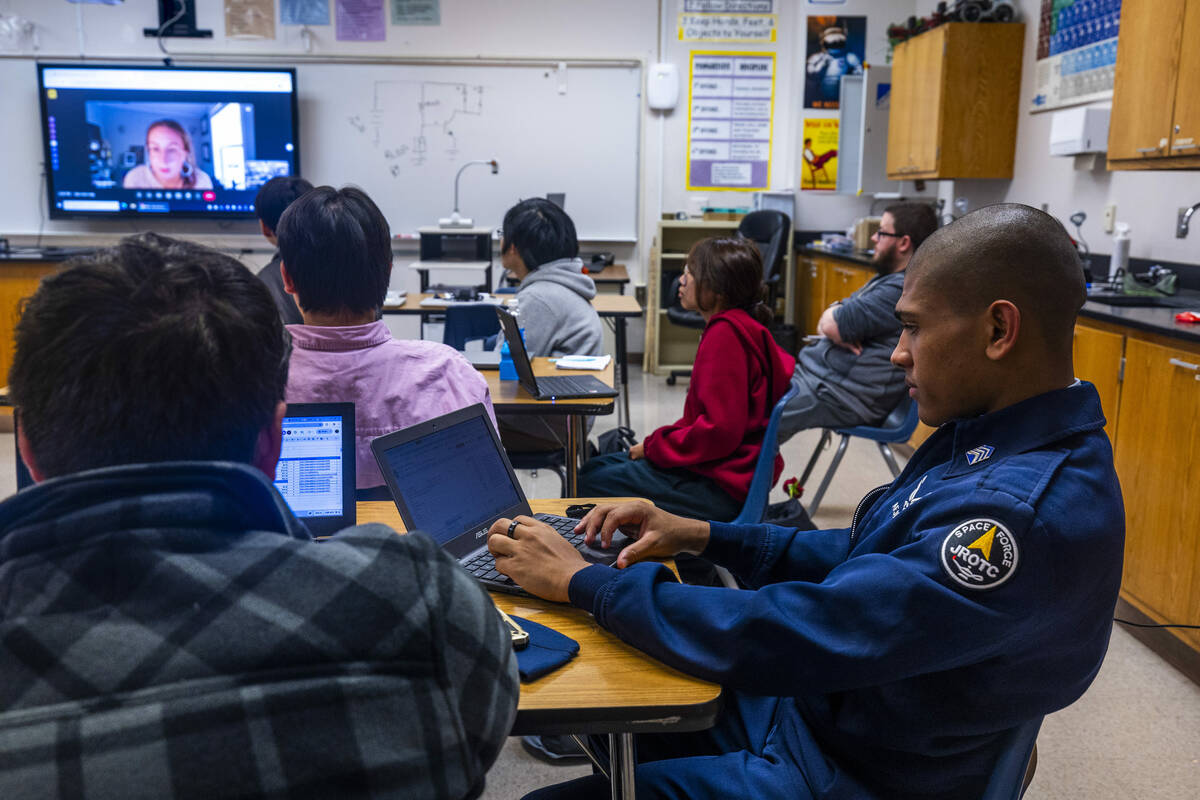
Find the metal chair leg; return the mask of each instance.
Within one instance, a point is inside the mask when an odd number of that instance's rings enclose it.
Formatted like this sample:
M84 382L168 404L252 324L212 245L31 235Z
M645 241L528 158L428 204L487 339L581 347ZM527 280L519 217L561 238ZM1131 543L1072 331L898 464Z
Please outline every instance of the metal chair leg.
M850 439L850 434L842 434L838 447L830 466L815 495L808 511L809 518L815 517L821 501L843 457Z
M798 482L801 487L806 486L809 478L821 453L829 443L831 436L831 431L828 429L823 429L822 435L816 448Z
M897 478L900 473L900 469L889 444L884 442L876 442L884 459L892 473L893 479Z

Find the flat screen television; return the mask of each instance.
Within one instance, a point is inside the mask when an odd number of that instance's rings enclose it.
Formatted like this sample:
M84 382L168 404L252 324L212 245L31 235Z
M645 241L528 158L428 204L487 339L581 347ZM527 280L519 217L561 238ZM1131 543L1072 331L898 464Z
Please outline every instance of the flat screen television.
M253 204L258 187L274 176L299 174L298 128L295 69L54 64L37 64L50 218L129 217L254 218Z

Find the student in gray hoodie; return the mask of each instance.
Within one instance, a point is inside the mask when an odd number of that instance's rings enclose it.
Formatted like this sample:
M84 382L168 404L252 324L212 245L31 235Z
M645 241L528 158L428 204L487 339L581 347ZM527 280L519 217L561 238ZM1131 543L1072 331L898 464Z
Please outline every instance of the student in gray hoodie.
M531 198L520 202L506 212L502 227L501 263L520 283L517 295L519 312L518 323L524 331L525 348L530 356L603 355L602 326L598 315L590 301L596 295L595 283L582 270L575 227L569 216L558 206L545 199ZM499 415L499 431L507 450L537 451L560 449L566 436L561 420L538 417L515 417Z

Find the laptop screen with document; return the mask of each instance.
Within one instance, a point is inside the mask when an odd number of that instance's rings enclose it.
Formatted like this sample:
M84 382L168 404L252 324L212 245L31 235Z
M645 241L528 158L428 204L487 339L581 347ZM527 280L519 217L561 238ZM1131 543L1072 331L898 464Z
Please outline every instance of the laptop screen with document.
M456 559L482 545L486 529L498 518L532 513L483 405L475 405L376 439L372 443L372 449L407 529L422 531L430 535Z
M274 484L295 515L302 520L314 535L327 535L356 523L354 496L356 477L354 443L354 405L350 403L312 403L308 404L289 404L282 423L282 443Z

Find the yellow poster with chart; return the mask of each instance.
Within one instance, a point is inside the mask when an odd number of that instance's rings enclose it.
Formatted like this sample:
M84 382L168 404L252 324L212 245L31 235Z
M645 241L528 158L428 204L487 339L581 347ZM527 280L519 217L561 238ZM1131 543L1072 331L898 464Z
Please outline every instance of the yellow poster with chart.
M800 186L802 190L835 191L837 186L837 151L839 118L805 118L803 125L803 133Z

